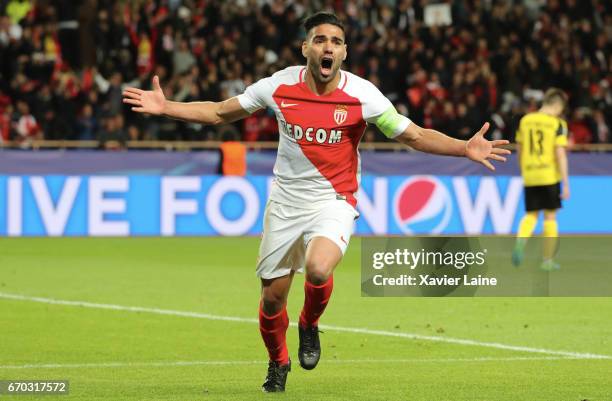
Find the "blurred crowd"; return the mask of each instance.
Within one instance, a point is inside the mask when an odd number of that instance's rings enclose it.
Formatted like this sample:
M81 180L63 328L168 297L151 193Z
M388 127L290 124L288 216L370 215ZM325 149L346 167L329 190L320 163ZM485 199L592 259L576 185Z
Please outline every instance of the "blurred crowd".
M399 111L425 127L432 127L459 138L466 138L478 130L484 121L492 121L491 137L513 139L518 119L527 112L536 109L545 89L553 85L567 92L571 101L566 116L574 143L612 143L612 2L608 0L468 0L464 1L390 0L287 0L0 0L0 140L27 141L34 138L98 141L105 148L121 147L127 140L216 140L228 134L246 141L277 140L277 124L270 111L261 111L242 121L223 127L209 127L162 118L137 115L122 104L122 86L131 85L149 89L152 75L159 74L166 97L178 101L221 100L240 94L249 84L287 66L304 63L300 49L304 34L300 24L301 18L320 10L334 11L345 23L348 56L343 68L370 80L395 104ZM452 24L437 26L426 23L425 13L429 3L445 3L450 5ZM365 141L385 140L373 127L366 130Z

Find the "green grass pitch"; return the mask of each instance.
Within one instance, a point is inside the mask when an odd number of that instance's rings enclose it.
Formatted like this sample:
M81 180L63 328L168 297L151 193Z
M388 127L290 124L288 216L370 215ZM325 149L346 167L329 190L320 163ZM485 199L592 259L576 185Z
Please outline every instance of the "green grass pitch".
M256 325L259 285L253 271L259 239L253 238L6 239L0 242L0 298L0 380L69 379L69 396L44 396L44 400L246 400L271 399L304 400L545 401L612 401L612 358L588 359L580 354L612 355L612 298L366 298L360 296L359 239L355 237L346 256L336 272L334 294L321 324L337 327L378 330L382 333L340 331L331 327L321 335L323 357L315 371L302 371L297 362L297 328L288 329L288 346L294 363L284 395L265 395L259 391L265 375L267 357ZM157 310L102 309L93 305L58 304L6 298L6 294ZM290 319L295 323L303 300L303 276L296 276L288 305ZM571 358L532 349L570 352L579 356ZM0 395L0 399L28 400L41 397ZM449 338L472 340L471 345L437 340ZM504 345L530 347L529 351L503 349ZM197 312L193 316L164 311ZM402 333L419 334L419 338L402 337ZM245 320L215 319L211 317L237 317Z

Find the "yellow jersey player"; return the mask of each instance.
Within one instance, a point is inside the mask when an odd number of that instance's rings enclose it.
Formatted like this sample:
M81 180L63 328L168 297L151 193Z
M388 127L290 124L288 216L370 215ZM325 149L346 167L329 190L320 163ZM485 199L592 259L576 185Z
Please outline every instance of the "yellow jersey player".
M542 106L537 112L528 113L521 119L516 136L518 158L524 183L525 203L526 213L520 223L516 242L512 257L513 265L518 266L522 263L525 244L532 234L537 223L540 212L544 214L543 230L544 242L542 269L549 271L559 269L559 265L552 260L557 247L558 229L556 218L557 209L561 208L561 199L569 199L568 165L566 151L568 130L566 122L561 117L567 104L567 98L563 90L552 88L545 93Z

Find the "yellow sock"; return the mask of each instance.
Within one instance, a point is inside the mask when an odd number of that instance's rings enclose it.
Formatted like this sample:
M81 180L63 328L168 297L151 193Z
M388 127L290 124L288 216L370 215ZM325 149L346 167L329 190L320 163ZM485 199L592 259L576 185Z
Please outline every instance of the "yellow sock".
M554 238L558 237L558 224L556 220L545 220L543 223L543 236L546 237L554 237Z
M538 216L537 212L528 212L521 220L519 227L518 234L517 236L520 238L527 238L531 237L537 223Z
M557 248L558 232L558 225L556 220L545 220L543 224L543 234L544 238L543 251L543 256L544 260L552 259L555 253Z

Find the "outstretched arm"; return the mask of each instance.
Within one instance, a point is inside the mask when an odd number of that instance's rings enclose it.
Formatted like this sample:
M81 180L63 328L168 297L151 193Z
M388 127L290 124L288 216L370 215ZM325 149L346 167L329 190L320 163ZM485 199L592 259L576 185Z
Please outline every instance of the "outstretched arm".
M123 102L132 105L132 111L154 115L161 115L175 119L208 125L215 125L229 123L246 117L250 114L243 109L236 97L231 98L222 102L191 102L187 103L170 101L165 98L159 82L159 77L155 76L152 81L153 87L152 91L145 91L137 88L131 87L126 88L123 93Z
M459 156L464 156L474 161L482 164L494 172L495 168L488 159L505 162L506 158L501 155L506 155L512 153L508 150L499 147L509 143L507 140L501 140L489 141L483 137L489 127L489 123L485 123L481 129L471 138L467 141L455 139L435 130L422 128L414 123L410 123L403 133L396 137L395 139L417 150L429 153L444 155Z

